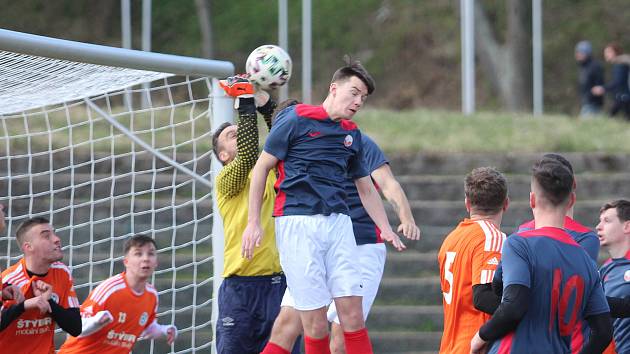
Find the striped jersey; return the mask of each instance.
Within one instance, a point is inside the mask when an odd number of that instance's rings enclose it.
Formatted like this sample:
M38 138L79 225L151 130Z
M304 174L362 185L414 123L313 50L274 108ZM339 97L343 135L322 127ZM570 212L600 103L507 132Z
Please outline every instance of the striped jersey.
M38 309L32 309L25 312L0 333L0 347L4 353L54 353L54 344L53 340L55 325L50 313L40 314ZM53 287L51 298L64 308L79 307L79 303L73 285L73 281L70 270L65 264L58 262L51 264L46 275L42 277L37 275L29 277L24 258L2 272L2 284L13 284L21 289L26 299L34 298L31 286L34 281L41 280ZM5 301L4 306L9 306L15 302Z
M478 220L464 219L445 239L438 253L441 286L443 294L444 328L440 349L440 353L469 353L471 340L483 323L488 320L490 316L476 309L473 304L473 285L491 283L496 268L501 258L501 251L506 235L502 232L491 222L484 220Z
M144 291L140 294L133 291L128 285L124 272L104 281L92 291L80 308L82 318L89 318L101 311L108 310L113 317L113 321L97 331L85 336L69 337L60 349L59 354L79 353L84 354L126 354L130 353L135 343L143 332L155 319L158 306L158 293L151 284L147 283Z

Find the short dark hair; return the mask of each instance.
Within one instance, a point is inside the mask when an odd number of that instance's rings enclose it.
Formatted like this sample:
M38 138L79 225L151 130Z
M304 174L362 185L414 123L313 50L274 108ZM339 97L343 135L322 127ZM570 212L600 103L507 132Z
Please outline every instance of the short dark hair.
M340 82L344 81L354 76L361 80L365 84L368 89L368 95L373 93L375 89L375 84L374 80L367 70L363 66L358 60L351 61L353 60L347 55L343 57L346 65L341 67L335 71L332 78L331 83Z
M615 200L607 203L603 205L600 209L600 214L609 209L616 209L618 217L622 222L629 221L630 219L630 201L623 199L618 199L620 200Z
M480 167L472 170L466 177L464 187L465 195L474 210L484 214L495 214L501 211L508 194L508 190L506 178L499 171L492 167Z
M532 169L532 179L541 189L543 198L550 202L552 206L558 206L567 201L569 196L573 190L573 175L569 169L563 164L556 160L547 158L543 158L535 163Z
M285 109L291 106L296 105L301 103L299 101L295 99L290 98L285 100L278 104L273 113L271 118L272 126L275 121L278 114Z
M223 161L220 160L219 155L220 150L219 143L219 137L222 132L228 127L232 126L234 124L230 122L226 122L222 124L214 131L214 132L212 136L212 148L215 155L219 161L223 164Z
M20 247L23 245L24 241L25 234L33 227L37 225L46 224L50 224L49 220L43 217L35 217L27 220L21 223L18 227L16 231L16 238L17 242Z
M555 153L548 153L544 155L543 156L541 160L548 159L552 159L560 163L566 167L573 176L574 172L572 164L563 156L559 154Z
M133 236L126 240L123 246L123 254L127 254L132 247L141 247L147 244L153 244L153 245L157 250L157 245L154 239L148 236L141 234L137 234Z

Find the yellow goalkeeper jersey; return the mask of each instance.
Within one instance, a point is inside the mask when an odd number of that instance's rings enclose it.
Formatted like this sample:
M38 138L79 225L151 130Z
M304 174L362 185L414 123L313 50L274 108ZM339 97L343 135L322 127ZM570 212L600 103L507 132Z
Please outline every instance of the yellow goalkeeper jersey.
M275 197L274 183L276 179L275 172L271 171L267 179L261 211L261 226L265 232L260 246L255 249L253 258L249 260L241 256L242 234L247 224L248 210L248 200L251 175L250 171L246 185L239 194L230 199L218 192L218 207L223 219L225 243L223 277L235 275L242 276L252 276L269 275L281 272L278 252L276 247L274 221L272 215Z
M270 172L266 182L260 218L264 234L261 245L255 249L253 258L249 260L241 256L242 235L247 224L248 212L248 202L252 171L258 156L258 131L256 123L256 113L251 114L240 114L238 120L237 147L238 153L235 159L226 165L217 177L217 199L219 211L222 217L224 226L224 268L223 277L236 276L258 276L275 274L281 272L278 252L276 246L274 220L272 216L275 198L274 184L276 180L275 171ZM270 117L265 116L266 123L270 127Z

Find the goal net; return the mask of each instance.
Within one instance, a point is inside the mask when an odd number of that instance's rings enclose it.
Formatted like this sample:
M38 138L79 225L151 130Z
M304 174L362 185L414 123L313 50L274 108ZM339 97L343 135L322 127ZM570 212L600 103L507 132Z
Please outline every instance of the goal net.
M122 271L122 247L125 240L135 234L149 235L157 241L159 265L152 280L159 294L158 321L163 324L173 323L179 328L179 338L172 347L161 341L139 341L133 351L149 353L209 351L213 341L212 320L213 289L219 276L213 264L213 215L211 148L212 79L70 61L3 51L0 43L0 204L4 205L7 216L7 230L0 238L0 268L4 269L22 257L14 238L17 225L29 218L40 216L49 219L62 241L65 263L70 267L80 302L103 280ZM66 336L60 331L56 337L57 348Z

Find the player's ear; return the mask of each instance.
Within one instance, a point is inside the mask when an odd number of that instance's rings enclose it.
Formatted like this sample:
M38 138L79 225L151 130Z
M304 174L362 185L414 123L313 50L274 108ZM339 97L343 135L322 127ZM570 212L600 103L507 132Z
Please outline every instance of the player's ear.
M337 84L336 82L332 82L329 87L329 93L334 96L336 93L337 88Z
M507 198L505 200L502 208L503 212L507 211L510 202L509 197L505 197Z
M630 220L623 222L622 229L624 233L630 235Z
M229 155L225 150L221 150L223 151L219 152L219 159L222 163L226 163L229 157Z
M536 206L536 197L534 192L532 191L530 191L529 201L530 205L530 206L533 210Z
M571 192L569 196L569 201L567 206L567 210L574 206L576 200L576 196L575 192Z
M471 209L471 204L468 198L466 196L464 201L465 203L465 207L467 212L470 213Z

